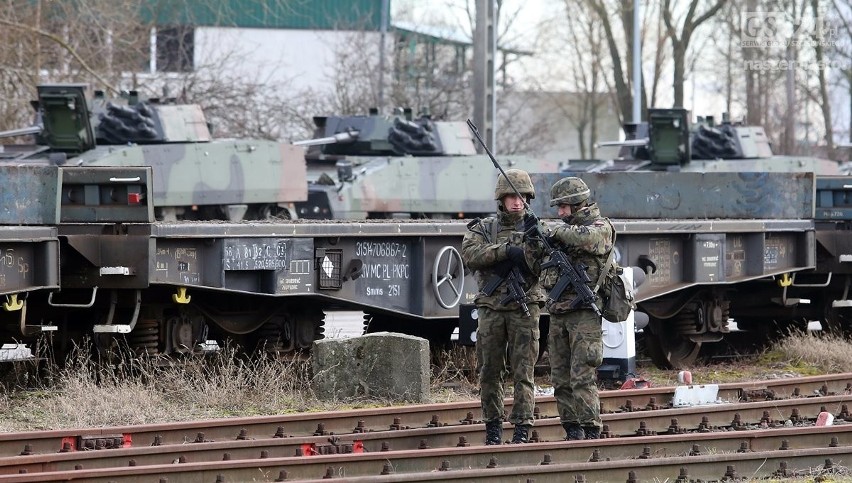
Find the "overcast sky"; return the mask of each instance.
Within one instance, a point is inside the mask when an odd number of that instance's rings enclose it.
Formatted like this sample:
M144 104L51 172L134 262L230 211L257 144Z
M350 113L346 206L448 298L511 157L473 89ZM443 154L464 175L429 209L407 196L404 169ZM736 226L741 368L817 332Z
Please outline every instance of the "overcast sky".
M471 28L465 6L469 4L473 8L474 0L391 0L392 18L407 18L419 23L444 26L470 35ZM692 115L713 115L719 118L725 109L725 98L718 92L721 75L716 62L711 58L706 62L696 62L694 76L689 72L684 87L684 107L692 111ZM517 14L511 33L511 43L514 48L532 49L542 21L554 18L556 14L563 15L563 0L504 0L504 11L509 15ZM540 85L553 90L565 90L564 83L560 83L560 75L554 67L572 60L561 52L553 49L547 52L541 52L514 65L510 73L521 86ZM846 130L850 124L850 94L834 88L831 94L833 100L835 127L844 126ZM670 107L672 100L672 74L670 66L663 74L658 92L657 107ZM712 31L712 24L703 25L697 30L690 46L691 52L701 52L695 49L713 48L707 40L708 31ZM744 112L731 112L733 119L744 117ZM651 77L650 66L645 64L646 80ZM848 135L840 135L844 139L849 139ZM646 60L651 52L645 52ZM565 53L571 52L566 46Z

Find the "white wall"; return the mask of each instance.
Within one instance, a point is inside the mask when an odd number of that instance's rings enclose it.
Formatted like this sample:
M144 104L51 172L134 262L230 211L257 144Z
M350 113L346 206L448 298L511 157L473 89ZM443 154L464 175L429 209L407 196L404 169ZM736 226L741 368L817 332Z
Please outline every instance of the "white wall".
M246 76L259 80L288 81L291 87L298 90L308 87L323 91L333 90L332 80L336 49L348 42L355 33L346 31L288 30L264 29L244 29L213 27L200 27L196 30L195 45L196 67L214 59L230 57L234 60L233 68ZM364 54L379 59L379 33L371 32L363 35L374 38L375 51Z

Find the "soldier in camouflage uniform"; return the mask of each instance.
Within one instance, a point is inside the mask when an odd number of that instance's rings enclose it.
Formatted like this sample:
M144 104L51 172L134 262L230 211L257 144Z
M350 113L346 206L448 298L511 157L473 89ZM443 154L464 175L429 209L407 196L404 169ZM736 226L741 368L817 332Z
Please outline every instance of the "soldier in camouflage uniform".
M486 423L486 445L502 445L502 422L504 415L504 378L507 373L506 358L508 349L512 376L514 383L514 403L509 420L515 425L511 443L528 443L530 429L533 424L534 394L533 372L539 349L539 313L545 297L539 286L540 261L543 251L539 241L524 241L523 231L515 231L527 212L523 198L519 197L508 181L528 200L535 197L534 187L527 172L511 168L498 177L494 199L499 201L497 215L486 218L465 235L462 246L462 256L467 266L474 271L480 291L475 300L478 312L477 353L483 418ZM493 276L505 277L513 266L519 267L530 315L526 315L518 302L501 303L508 293L506 282L501 283L492 295L486 296L481 290Z
M603 354L601 316L589 307L570 308L571 303L577 295L570 285L557 300L549 303L550 322L548 349L552 378L559 415L568 440L589 439L599 439L601 427L599 395L596 386L596 369L602 362ZM549 236L553 246L562 250L574 264L581 263L589 267L587 271L590 280L597 280L612 247L614 228L608 219L601 216L598 205L589 202L590 190L581 178L567 177L555 183L551 190L551 206L558 206L558 213L565 223L554 229ZM543 276L543 286L548 289L554 285L558 276L554 268L548 268ZM595 303L600 306L600 296Z

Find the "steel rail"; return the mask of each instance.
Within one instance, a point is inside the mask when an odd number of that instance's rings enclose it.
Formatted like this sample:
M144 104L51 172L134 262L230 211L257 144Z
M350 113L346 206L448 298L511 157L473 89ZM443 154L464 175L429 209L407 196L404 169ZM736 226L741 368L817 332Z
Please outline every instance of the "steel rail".
M76 479L122 482L150 481L154 478L179 481L268 481L286 476L287 481L345 476L346 481L370 481L365 478L379 478L375 481L426 481L434 479L453 481L499 477L504 481L506 477L535 474L536 481L559 481L554 479L579 474L598 481L629 481L628 473L634 471L634 482L662 475L675 478L685 467L690 478L721 479L734 460L740 475L767 476L780 467L780 461L790 459L786 464L791 474L793 468L802 468L798 455L808 455L808 467L821 466L827 457L843 463L852 454L852 425L709 433L697 435L684 434L611 440L558 442L493 447L479 446L307 457L273 457L266 455L259 458L195 462L186 457L172 463L142 466L129 463L119 467L17 474L0 476L0 482L61 481ZM761 470L754 466L768 455L779 461Z
M172 463L176 461L217 461L226 458L238 460L265 457L284 457L301 456L310 460L312 456L361 451L372 454L427 449L442 449L480 445L484 430L482 424L461 425L344 435L331 441L326 437L307 437L248 439L247 434L230 441L133 447L121 449L17 456L0 458L0 473L70 471L79 465L88 469L123 466L133 463L140 466ZM636 445L634 441L657 435L681 436L687 442L702 438L716 439L718 434L730 433L738 441L746 436L744 431L778 427L772 434L786 434L796 426L806 430L823 410L830 412L845 425L822 428L823 433L852 431L843 419L850 420L846 403L852 401L852 395L842 395L775 401L729 404L604 415L608 438L587 443L600 446ZM556 417L539 421L535 428L534 440L562 442L564 431Z
M18 455L27 448L30 453L53 453L67 449L71 451L83 449L84 444L114 446L148 446L157 441L161 444L185 444L201 439L218 441L236 439L244 429L249 438L267 438L278 433L287 436L337 435L429 427L435 425L478 424L479 401L462 402L386 407L388 408L291 414L276 416L263 416L131 426L55 430L0 434L0 457ZM719 399L731 401L787 397L800 397L818 394L849 394L852 390L852 372L830 375L724 384L719 385ZM601 403L605 420L610 413L632 413L658 409L670 405L675 387L601 391ZM543 419L557 415L555 400L552 396L536 398L537 416ZM506 399L506 407L511 409L512 399Z

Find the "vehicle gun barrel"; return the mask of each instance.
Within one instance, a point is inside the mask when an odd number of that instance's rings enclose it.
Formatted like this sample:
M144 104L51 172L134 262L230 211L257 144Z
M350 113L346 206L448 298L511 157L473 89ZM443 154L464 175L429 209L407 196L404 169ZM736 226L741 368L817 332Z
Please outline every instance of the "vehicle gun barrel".
M649 138L642 138L640 139L632 139L621 141L605 141L596 143L596 147L618 146L637 147L646 146L649 142Z
M0 131L0 138L14 137L19 136L37 134L41 133L43 129L41 126L30 126L32 127L21 128L12 130L4 131Z
M291 144L298 146L312 146L342 143L350 143L356 141L360 131L352 130L349 131L338 133L332 136L301 141L297 141Z

